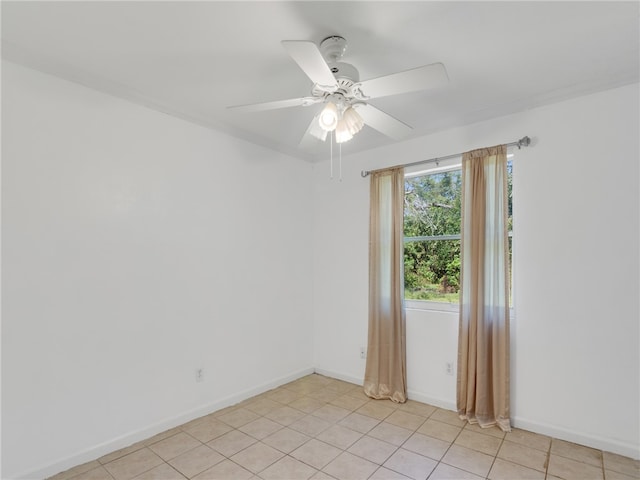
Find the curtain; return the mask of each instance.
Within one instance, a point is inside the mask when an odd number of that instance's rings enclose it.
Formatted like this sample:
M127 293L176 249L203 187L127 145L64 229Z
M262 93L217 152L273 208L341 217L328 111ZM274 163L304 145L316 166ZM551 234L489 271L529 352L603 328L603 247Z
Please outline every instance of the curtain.
M370 397L376 399L388 399L403 404L406 400L406 344L403 281L403 236L404 168L394 168L371 173L370 196L369 271L369 309L368 348L364 384L364 391Z
M509 382L509 266L508 259L506 146L502 145L468 152L463 155L462 167L461 288L459 330L457 392L457 409L461 418L484 427L498 425L503 431L510 431Z

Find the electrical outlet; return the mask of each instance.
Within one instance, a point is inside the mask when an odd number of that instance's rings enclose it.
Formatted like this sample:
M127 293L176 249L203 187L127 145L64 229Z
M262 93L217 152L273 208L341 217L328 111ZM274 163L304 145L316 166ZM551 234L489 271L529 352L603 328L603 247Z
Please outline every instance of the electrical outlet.
M203 382L204 380L204 370L201 368L195 370L195 381L198 382Z
M445 367L446 371L445 369L447 375L453 375L454 373L454 363L452 362L447 362Z
M360 347L360 358L362 359L366 359L366 351L365 347Z

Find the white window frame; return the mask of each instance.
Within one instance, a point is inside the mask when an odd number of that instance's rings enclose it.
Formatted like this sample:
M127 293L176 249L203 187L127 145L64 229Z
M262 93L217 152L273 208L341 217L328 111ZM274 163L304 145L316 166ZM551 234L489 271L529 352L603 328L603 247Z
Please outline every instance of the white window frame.
M405 170L405 179L418 176L428 175L461 169L462 155L440 162L427 168L423 165L410 167ZM439 302L427 300L404 299L405 310L410 310L459 313L459 303L447 302ZM515 252L515 242L513 239L513 230L508 234L512 239L511 278L511 287L512 285L510 315L513 319L515 312L514 307L515 303L514 290L514 283L515 257L512 252ZM456 235L443 235L441 240L452 239L460 239L460 234ZM513 160L514 153L509 152L507 156L509 160ZM403 245L407 242L403 238Z

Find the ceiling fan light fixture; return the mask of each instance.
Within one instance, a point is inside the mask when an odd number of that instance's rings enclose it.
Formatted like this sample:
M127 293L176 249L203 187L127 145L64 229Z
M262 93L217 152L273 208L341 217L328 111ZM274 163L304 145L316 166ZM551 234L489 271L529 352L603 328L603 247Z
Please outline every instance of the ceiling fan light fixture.
M316 115L315 119L311 123L307 131L308 134L317 139L324 142L326 139L329 132L320 127L319 122L319 115Z
M345 123L346 127L352 136L359 132L364 126L364 122L362 118L352 106L349 106L344 112L342 118L343 122Z
M332 131L337 128L338 120L338 111L336 105L332 102L328 102L324 109L322 111L319 118L319 124L322 129L327 132Z
M336 143L343 143L348 141L352 139L353 135L350 130L344 118L344 117L339 120L335 131L335 135Z

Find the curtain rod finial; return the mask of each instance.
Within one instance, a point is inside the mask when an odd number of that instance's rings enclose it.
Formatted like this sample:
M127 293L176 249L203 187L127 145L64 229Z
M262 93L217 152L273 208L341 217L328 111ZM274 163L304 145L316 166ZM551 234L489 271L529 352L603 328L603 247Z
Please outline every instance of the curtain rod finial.
M370 173L369 171L362 170L361 173L361 177L363 178L367 177Z
M526 136L517 141L519 142L517 143L518 149L521 149L522 146L529 146L531 142L531 141L530 137Z

